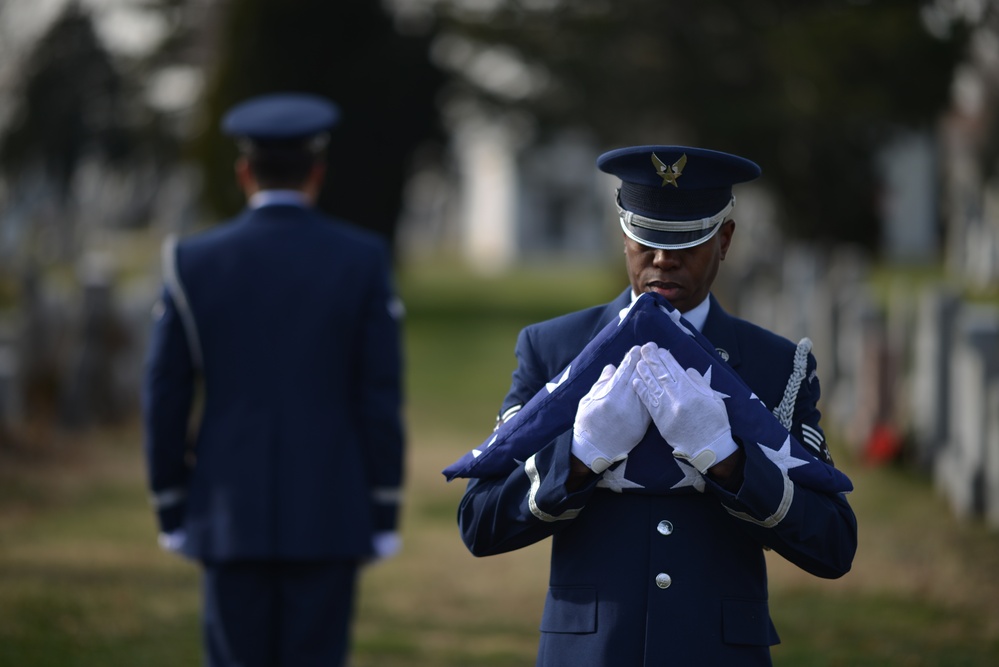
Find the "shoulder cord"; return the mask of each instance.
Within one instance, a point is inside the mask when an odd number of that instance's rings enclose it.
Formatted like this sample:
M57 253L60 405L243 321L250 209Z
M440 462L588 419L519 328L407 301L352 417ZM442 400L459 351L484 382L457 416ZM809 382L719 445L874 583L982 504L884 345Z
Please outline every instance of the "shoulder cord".
M799 389L805 377L807 366L808 355L812 348L812 341L807 337L801 339L796 348L794 359L794 367L788 380L782 400L773 413L785 428L790 431L793 420L794 407Z
M171 233L165 240L162 247L162 261L165 284L173 299L183 324L188 343L193 366L198 370L202 370L202 356L196 323L179 276L176 263L177 237Z

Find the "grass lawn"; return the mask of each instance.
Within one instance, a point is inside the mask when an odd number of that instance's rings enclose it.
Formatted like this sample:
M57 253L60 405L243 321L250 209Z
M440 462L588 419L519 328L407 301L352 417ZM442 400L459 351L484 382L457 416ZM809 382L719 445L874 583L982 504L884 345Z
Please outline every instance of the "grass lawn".
M364 572L356 622L353 667L456 667L531 666L548 570L547 544L484 560L471 557L459 540L454 519L462 483L446 484L439 471L487 435L514 366L512 351L517 330L525 323L611 298L622 286L618 267L581 272L526 272L506 280L459 279L445 269L399 276L408 311L406 334L409 433L408 482L403 528L404 550L399 556ZM144 488L139 431L134 424L73 437L55 432L29 434L17 447L0 452L0 667L152 667L200 664L198 568L159 550ZM772 614L784 642L772 652L777 666L942 665L992 666L999 662L999 536L978 524L957 522L926 480L901 470L863 468L834 452L857 486L851 499L860 519L861 543L853 572L836 582L814 579L775 557L771 559Z

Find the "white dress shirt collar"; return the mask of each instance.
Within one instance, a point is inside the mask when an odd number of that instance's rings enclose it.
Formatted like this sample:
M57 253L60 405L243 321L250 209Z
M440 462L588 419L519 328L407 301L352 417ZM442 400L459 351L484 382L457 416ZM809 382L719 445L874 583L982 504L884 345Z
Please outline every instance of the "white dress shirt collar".
M248 204L251 209L256 209L267 206L278 205L289 205L303 207L309 207L310 205L306 194L298 190L288 189L273 189L271 190L261 190L253 194L249 199Z

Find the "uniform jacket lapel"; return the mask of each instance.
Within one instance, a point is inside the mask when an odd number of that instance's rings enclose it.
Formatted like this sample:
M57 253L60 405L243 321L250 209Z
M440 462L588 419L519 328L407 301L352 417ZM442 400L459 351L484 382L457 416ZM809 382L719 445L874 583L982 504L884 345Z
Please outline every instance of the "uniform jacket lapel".
M723 309L713 295L710 295L710 310L702 332L732 368L737 368L741 361L741 357L738 339L732 317Z
M592 340L610 322L619 319L620 311L624 308L631 302L632 294L630 287L625 290L616 298L605 306L604 310L586 341Z

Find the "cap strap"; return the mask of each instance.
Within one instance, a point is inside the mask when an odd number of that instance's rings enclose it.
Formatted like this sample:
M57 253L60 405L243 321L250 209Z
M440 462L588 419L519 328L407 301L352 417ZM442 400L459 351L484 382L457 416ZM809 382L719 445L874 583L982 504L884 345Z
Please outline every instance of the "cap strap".
M661 232L684 232L706 230L724 221L735 206L735 195L731 197L729 203L720 211L712 216L695 220L679 221L659 220L643 216L627 210L622 207L620 201L620 190L618 190L616 203L622 224L642 227Z

